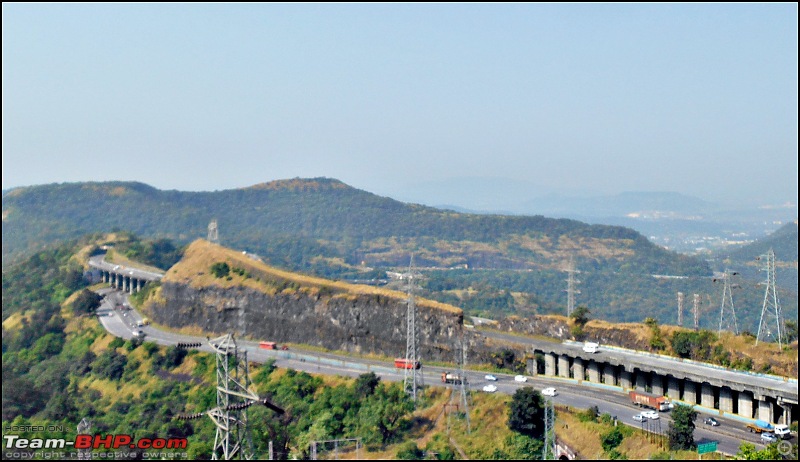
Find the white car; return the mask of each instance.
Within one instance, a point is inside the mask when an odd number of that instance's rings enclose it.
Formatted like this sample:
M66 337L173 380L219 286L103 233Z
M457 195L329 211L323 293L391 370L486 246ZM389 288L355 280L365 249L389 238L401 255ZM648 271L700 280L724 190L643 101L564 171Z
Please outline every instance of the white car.
M654 420L656 420L660 418L659 414L655 411L650 410L652 411L645 411L641 413L642 416L649 419Z
M542 395L547 396L553 397L557 395L557 392L555 388L551 387L550 387L542 390Z
M526 377L522 375L518 375L513 379L517 382L527 382L527 377Z
M483 391L489 393L493 393L497 391L497 387L494 385L490 384L483 387Z
M633 416L633 420L638 421L636 422L641 422L645 420L645 418L642 414L638 414Z
M490 381L496 381L498 380L497 377L491 374L485 375L485 380Z

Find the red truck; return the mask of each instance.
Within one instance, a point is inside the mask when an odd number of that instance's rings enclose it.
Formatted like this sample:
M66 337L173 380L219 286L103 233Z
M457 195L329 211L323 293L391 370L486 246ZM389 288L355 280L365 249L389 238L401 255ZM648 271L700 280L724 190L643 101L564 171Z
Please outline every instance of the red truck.
M629 392L629 396L631 400L632 404L642 407L646 407L660 411L665 411L669 410L669 399L663 396L659 396L634 390Z
M395 358L394 363L395 367L401 369L420 369L421 365L419 361L412 361L401 358Z
M276 342L272 342L263 341L259 343L259 348L263 349L272 350L288 350L288 346L283 346L279 347Z

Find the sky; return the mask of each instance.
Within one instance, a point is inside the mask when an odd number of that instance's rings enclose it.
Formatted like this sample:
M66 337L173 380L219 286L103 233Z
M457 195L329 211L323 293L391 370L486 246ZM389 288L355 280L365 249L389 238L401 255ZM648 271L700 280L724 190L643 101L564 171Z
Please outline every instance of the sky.
M633 191L673 191L713 201L797 204L798 183L798 6L793 3L749 4L425 4L415 3L271 4L2 4L2 188L63 182L133 180L166 190L209 191L239 188L276 179L330 177L373 193L402 199L459 183L475 184L472 194L581 195L605 195Z

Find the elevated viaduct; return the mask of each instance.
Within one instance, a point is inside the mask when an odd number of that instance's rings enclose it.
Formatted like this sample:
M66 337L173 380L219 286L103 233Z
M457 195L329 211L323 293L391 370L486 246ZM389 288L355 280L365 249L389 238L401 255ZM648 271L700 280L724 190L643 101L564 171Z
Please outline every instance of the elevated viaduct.
M797 411L798 399L798 386L797 379L736 371L704 363L611 347L601 347L597 353L585 353L580 342L554 343L532 340L533 351L539 359L529 363L529 372L533 375L542 370L544 375L598 383L618 387L625 391L634 389L667 396L671 399L717 411L721 414L748 419L759 419L774 423L790 423Z
M89 258L89 266L99 271L103 282L108 283L113 287L132 294L142 289L146 283L160 280L163 276L163 273L158 273L106 262L104 259L105 255L97 255Z

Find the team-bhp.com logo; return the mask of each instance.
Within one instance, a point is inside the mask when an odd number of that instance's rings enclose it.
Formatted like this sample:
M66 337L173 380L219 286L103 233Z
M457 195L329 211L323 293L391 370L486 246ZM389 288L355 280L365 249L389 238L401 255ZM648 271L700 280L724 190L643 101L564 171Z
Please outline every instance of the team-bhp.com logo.
M3 435L5 442L5 449L64 449L68 448L81 450L100 449L187 449L187 438L143 438L135 439L129 435L122 434L120 435L77 435L74 441L68 441L62 438L53 438L49 439L39 438L22 438L17 435Z

